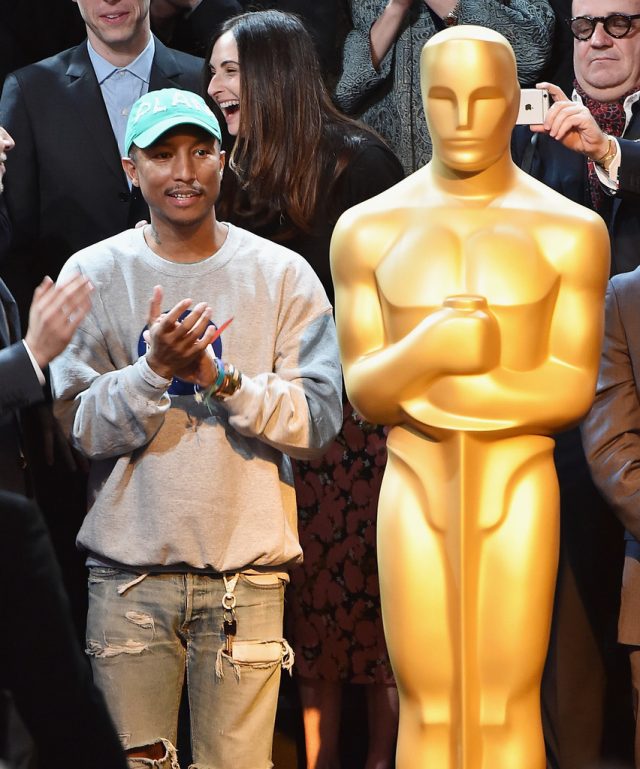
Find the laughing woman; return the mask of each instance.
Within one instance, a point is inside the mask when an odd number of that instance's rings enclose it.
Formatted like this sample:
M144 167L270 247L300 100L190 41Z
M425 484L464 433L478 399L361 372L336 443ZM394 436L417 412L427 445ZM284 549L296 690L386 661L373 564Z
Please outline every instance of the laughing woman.
M332 230L341 212L399 182L404 174L398 160L380 138L360 124L336 112L323 85L312 40L297 17L277 11L246 13L226 21L213 41L208 59L208 93L223 113L229 133L235 140L218 210L220 217L300 252L314 268L333 302L333 292L329 264L329 248ZM338 744L342 682L366 685L370 740L366 769L391 768L397 718L397 696L382 634L375 552L375 528L378 494L386 459L384 430L363 422L345 399L343 431L321 462L296 462L294 467L304 565L294 570L288 604L303 713L308 769L338 768Z

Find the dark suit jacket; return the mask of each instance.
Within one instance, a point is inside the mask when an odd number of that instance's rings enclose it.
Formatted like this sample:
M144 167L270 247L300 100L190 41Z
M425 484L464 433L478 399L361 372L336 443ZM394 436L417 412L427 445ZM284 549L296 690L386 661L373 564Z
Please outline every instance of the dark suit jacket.
M636 112L624 136L620 141L622 158L619 174L619 190L606 208L601 212L608 226L611 240L611 275L635 269L640 263L640 161L640 143L632 140L640 139L640 115ZM512 143L513 156L516 163L527 170L533 176L570 199L588 207L592 207L588 191L587 164L583 156L566 148L549 136L531 133L527 126L521 126L514 131ZM533 152L528 148L533 138Z
M640 314L638 310L640 302L640 268L631 272L615 276L610 282L607 290L605 336L595 402L582 427L583 441L593 478L610 505L627 530L626 554L619 628L619 640L623 643L640 645L640 575L637 568L629 568L629 560L640 561Z
M0 121L17 142L8 162L5 180L5 196L14 231L11 249L3 267L3 275L17 300L24 320L33 290L46 273L55 278L68 257L78 250L130 227L141 218L148 218L148 210L138 191L130 192L120 161L119 151L85 42L55 56L28 66L8 76L0 100ZM167 48L157 39L149 90L172 87L201 91L202 60Z
M25 491L24 463L21 450L19 426L15 409L37 402L43 398L43 390L25 347L20 340L20 325L16 305L4 282L0 279L0 488L15 491ZM7 243L10 229L3 201L0 196L0 254Z

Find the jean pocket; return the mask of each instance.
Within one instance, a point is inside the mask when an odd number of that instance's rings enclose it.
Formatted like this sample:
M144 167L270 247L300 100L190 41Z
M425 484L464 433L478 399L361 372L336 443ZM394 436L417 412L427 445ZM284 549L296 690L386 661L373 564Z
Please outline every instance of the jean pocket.
M260 589L271 590L278 589L284 586L285 582L281 577L276 574L263 573L257 574L247 574L241 573L240 578L251 586Z

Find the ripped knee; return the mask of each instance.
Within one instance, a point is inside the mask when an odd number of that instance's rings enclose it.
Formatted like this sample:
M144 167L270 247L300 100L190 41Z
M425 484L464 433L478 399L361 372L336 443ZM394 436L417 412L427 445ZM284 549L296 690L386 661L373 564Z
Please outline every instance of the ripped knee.
M218 650L215 669L217 678L224 678L223 659L232 666L238 680L240 680L242 669L265 669L280 666L291 674L294 661L294 653L288 642L284 638L270 641L256 640L234 640L230 652L224 646Z
M131 747L125 746L125 752L130 769L148 769L152 768L159 769L180 769L177 757L177 751L173 744L168 740L162 738L147 745L137 746Z

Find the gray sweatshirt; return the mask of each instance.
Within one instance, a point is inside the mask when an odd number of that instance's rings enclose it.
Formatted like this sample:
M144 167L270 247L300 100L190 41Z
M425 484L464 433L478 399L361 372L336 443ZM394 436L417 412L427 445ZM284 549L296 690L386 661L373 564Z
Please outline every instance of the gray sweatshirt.
M305 459L321 453L339 430L342 418L341 374L331 308L320 282L304 259L289 250L231 225L224 245L211 257L195 264L181 264L160 258L145 243L143 229L129 230L81 251L70 258L61 272L62 278L77 270L88 276L95 286L92 308L66 350L50 365L56 415L75 447L91 460L88 511L76 541L96 559L142 569L171 567L225 571L249 568L284 569L302 559L296 524L296 505L289 455ZM234 320L214 344L215 353L243 371L243 385L232 397L208 407L196 398L193 386L175 379L171 384L151 370L146 361L142 334L147 320L148 302L155 284L163 285L165 311L186 297L210 303L216 327L233 316Z

